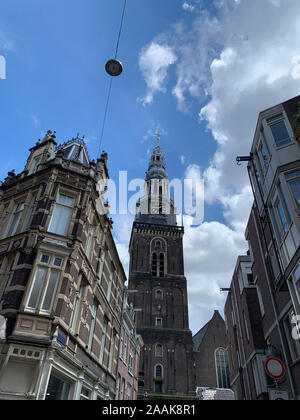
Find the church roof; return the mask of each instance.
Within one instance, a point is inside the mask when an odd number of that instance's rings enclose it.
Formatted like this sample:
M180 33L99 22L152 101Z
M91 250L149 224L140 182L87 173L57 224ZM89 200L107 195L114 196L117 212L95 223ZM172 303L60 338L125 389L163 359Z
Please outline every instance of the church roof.
M224 323L224 321L220 314L218 310L215 310L212 318L192 337L194 351L198 351L200 346L202 343L208 329L212 322L218 319L223 321L222 322Z

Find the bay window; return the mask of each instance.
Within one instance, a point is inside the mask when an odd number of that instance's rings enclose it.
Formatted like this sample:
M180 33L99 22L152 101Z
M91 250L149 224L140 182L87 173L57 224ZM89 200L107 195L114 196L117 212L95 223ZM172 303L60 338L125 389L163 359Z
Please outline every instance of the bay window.
M39 260L39 262L36 268L33 279L29 295L27 299L26 307L26 311L30 312L34 312L38 311L39 313L48 315L51 313L59 282L63 263L63 257L41 254Z

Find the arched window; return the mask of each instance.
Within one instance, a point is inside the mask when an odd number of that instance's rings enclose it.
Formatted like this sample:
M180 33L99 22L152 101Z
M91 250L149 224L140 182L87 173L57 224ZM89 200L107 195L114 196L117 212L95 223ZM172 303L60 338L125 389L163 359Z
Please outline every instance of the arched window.
M161 248L161 241L156 241L155 244L155 248Z
M160 290L156 290L155 295L155 299L158 300L162 300L163 296L163 292Z
M157 277L157 254L158 253L154 252L152 254L152 275L156 277Z
M215 363L216 367L217 383L218 388L230 388L230 384L229 369L228 355L227 351L223 348L217 348L215 352Z
M156 365L155 370L155 378L158 379L162 379L163 375L163 369L161 365Z
M156 344L155 352L155 356L158 357L162 357L163 355L163 346L160 344Z
M164 254L162 253L160 253L159 260L159 276L162 277L164 276Z

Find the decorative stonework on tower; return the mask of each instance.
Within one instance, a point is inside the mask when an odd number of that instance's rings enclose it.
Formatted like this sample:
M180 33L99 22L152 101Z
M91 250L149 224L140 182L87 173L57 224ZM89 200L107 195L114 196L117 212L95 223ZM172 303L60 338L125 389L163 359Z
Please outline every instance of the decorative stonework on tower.
M174 204L170 197L169 184L165 161L162 149L158 144L153 151L146 174L144 196L138 201L135 220L133 224L129 250L130 258L129 289L138 290L133 295L134 307L142 309L137 314L137 321L138 333L142 335L145 344L142 352L140 364L140 374L144 379L144 387L140 389L140 399L147 395L151 398L157 398L161 399L172 398L185 399L193 396L195 389L194 364L193 355L192 334L189 329L188 316L187 283L184 274L183 249L182 240L185 228L177 225Z

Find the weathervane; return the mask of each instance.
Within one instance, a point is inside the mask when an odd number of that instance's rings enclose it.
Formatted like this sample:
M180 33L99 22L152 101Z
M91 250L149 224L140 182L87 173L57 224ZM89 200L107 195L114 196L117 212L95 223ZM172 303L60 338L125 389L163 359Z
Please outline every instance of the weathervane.
M157 129L156 134L157 137L156 137L158 145L159 145L160 137L160 133L159 129Z

